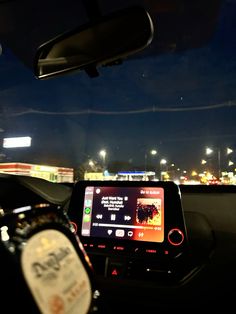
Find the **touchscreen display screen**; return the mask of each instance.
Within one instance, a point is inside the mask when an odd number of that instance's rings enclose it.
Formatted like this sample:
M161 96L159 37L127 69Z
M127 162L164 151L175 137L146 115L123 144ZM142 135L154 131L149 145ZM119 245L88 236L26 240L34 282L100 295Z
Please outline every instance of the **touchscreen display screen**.
M155 242L160 243L164 241L164 189L161 187L120 187L114 186L110 187L104 186L86 186L83 206L82 227L81 232L82 236L89 237L99 237L109 239L118 239L142 241Z

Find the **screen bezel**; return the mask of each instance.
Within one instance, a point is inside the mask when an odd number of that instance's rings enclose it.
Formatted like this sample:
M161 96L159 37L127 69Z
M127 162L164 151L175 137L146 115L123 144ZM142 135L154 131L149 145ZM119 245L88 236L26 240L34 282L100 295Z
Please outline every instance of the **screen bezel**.
M93 248L102 243L107 244L111 247L123 245L128 251L136 248L140 249L144 247L147 248L160 248L177 250L185 245L187 240L187 234L181 199L181 193L178 185L170 181L165 182L159 181L78 181L74 186L68 211L69 219L77 225L77 233L83 243L93 243ZM81 232L85 191L88 186L100 187L104 186L119 187L160 187L164 189L164 203L165 207L164 218L164 242L150 242L134 240L118 239L114 239L107 238L82 236ZM184 235L184 241L179 247L173 247L168 240L168 231L175 228L180 229Z

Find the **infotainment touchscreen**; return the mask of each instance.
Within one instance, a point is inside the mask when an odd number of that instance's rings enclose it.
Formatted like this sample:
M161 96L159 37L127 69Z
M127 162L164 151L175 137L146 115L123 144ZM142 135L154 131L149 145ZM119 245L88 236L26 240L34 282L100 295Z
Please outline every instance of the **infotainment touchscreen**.
M132 187L110 186L87 186L85 189L83 207L81 235L85 237L100 237L110 239L117 239L132 240L152 242L156 242L160 243L164 241L164 224L165 214L164 191L163 187Z

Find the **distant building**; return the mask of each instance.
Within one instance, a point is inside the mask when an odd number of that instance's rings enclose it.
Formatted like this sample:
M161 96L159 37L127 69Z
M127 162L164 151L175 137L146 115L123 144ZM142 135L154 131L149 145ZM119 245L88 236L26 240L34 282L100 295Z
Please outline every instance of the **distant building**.
M58 167L43 165L32 164L16 162L14 163L0 163L0 173L3 173L19 175L24 175L28 176L41 178L49 181L54 182L60 183L65 182L71 183L74 182L74 172L73 168Z
M149 171L120 171L122 172L118 172L117 176L117 180L122 181L150 181L155 179L155 172Z
M103 180L103 172L85 172L84 176L84 180Z
M108 180L116 180L117 176L118 175L111 175L105 171L104 173L102 172L85 172L84 176L84 180L97 180L101 181Z

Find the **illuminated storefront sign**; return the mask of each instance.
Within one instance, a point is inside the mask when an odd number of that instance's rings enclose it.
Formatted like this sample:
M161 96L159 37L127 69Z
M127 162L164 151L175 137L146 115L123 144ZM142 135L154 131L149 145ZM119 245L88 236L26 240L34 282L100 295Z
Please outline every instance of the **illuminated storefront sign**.
M42 165L38 165L23 163L0 163L0 173L4 173L22 175L26 175L28 176L41 178L52 182L74 182L74 172L73 168L58 167Z

